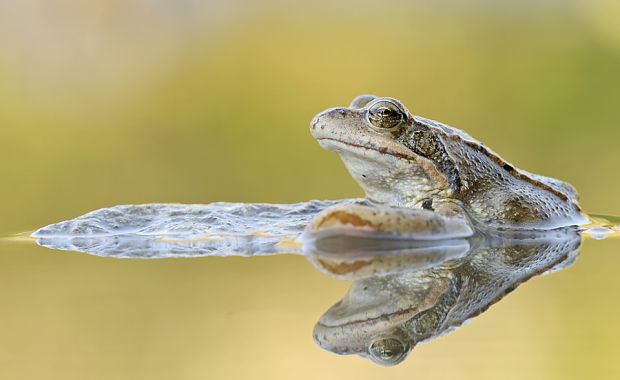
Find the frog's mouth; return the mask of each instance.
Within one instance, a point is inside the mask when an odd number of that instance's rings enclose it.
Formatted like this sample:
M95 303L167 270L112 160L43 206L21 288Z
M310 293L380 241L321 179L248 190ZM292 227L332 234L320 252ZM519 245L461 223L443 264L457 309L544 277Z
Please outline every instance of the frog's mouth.
M350 147L368 150L377 152L381 154L386 154L400 159L404 159L410 161L418 161L418 157L415 155L409 154L406 152L399 152L389 148L371 145L367 145L357 144L333 138L325 137L323 138L318 138L317 140L322 147L327 150L332 150L329 145L335 143L338 145L344 145Z

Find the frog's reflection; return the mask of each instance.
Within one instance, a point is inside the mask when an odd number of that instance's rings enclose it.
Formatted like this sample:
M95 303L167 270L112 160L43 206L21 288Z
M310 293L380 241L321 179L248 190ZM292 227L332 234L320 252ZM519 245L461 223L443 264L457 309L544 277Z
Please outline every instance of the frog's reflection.
M207 205L178 205L156 204L121 206L98 210L72 220L44 227L33 234L39 244L51 248L83 252L108 257L143 258L218 256L253 256L282 253L305 254L316 267L332 277L353 282L347 296L323 315L314 330L315 340L322 348L340 354L359 354L383 365L394 365L402 361L414 346L460 326L467 320L481 313L521 283L538 274L570 265L577 256L581 241L579 226L552 230L488 230L462 213L443 215L430 210L401 208L372 204L366 200L352 199L341 201L316 201L287 205L219 203Z
M324 314L314 328L314 339L320 347L338 354L358 354L382 365L400 364L416 344L427 341L459 327L465 322L483 312L520 284L534 276L571 265L577 256L582 241L576 227L549 231L495 232L491 234L477 234L471 238L431 242L368 239L354 247L344 240L344 245L337 243L338 237L331 236L329 241L317 241L308 258L321 270L337 278L354 280L345 297ZM333 247L349 246L348 252L336 252Z

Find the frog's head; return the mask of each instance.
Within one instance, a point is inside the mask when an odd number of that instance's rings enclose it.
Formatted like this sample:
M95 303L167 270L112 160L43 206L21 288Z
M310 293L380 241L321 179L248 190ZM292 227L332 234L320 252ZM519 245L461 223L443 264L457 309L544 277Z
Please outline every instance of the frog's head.
M380 365L391 366L401 363L409 354L413 346L410 339L402 325L402 316L397 312L393 314L385 312L388 301L374 298L360 301L355 299L354 291L348 293L347 297L330 308L315 326L313 333L315 342L323 349L341 355L356 354L369 359Z
M337 354L356 354L369 359L380 365L389 366L398 364L406 358L416 344L433 336L438 330L443 318L440 314L451 310L450 302L457 298L445 296L453 294L453 287L449 276L428 275L432 272L419 271L371 277L354 281L344 299L334 305L323 315L315 326L313 334L315 342L322 348Z
M427 130L420 130L412 114L396 99L369 95L363 95L356 98L348 108L334 108L326 110L315 117L311 124L311 132L323 148L338 153L351 174L362 187L370 200L395 206L409 206L434 195L449 197L455 190L453 175L446 167L445 150L438 139Z

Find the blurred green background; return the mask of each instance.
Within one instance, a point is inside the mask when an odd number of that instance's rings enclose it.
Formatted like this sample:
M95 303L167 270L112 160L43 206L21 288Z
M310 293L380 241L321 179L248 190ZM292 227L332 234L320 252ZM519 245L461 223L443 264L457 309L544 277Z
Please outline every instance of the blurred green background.
M130 203L167 202L202 203L225 201L278 203L362 196L361 191L334 154L322 151L307 131L312 116L326 108L347 104L364 92L399 98L412 112L465 130L523 169L569 181L578 189L586 212L619 215L620 109L620 3L611 1L323 1L241 1L213 2L189 0L119 1L32 0L0 3L0 235L28 231L102 207ZM358 358L341 358L318 349L311 340L311 328L323 311L343 295L348 285L323 277L300 257L134 261L108 259L50 251L24 242L0 242L0 337L0 377L16 379L101 379L305 378L413 378L618 378L618 333L615 269L620 263L615 242L588 242L574 269L532 281L464 329L416 349L403 366L385 370Z

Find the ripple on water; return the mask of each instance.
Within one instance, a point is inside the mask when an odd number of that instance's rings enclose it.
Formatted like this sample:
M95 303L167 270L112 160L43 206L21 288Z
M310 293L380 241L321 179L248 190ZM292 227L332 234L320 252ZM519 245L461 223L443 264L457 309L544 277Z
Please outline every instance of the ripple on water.
M38 244L49 248L85 252L102 256L141 258L187 257L216 255L221 256L252 256L286 252L298 253L299 247L294 244L281 244L298 237L312 217L324 209L337 204L357 202L362 200L351 199L332 201L313 201L291 204L255 204L222 202L207 204L160 204L122 205L96 210L74 219L49 225L34 232L31 236L37 239Z

